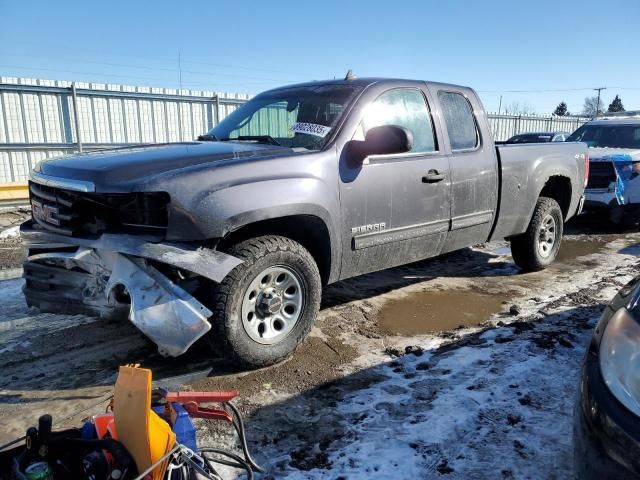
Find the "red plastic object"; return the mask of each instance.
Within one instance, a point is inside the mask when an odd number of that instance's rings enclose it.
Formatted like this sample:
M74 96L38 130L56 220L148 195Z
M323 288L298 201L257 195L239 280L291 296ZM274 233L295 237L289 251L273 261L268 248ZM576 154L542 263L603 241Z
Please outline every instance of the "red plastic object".
M167 392L165 395L167 402L176 402L182 404L192 418L198 418L222 420L232 422L232 417L226 410L206 407L201 407L199 403L225 403L240 395L238 391L218 391L216 392Z
M107 414L97 415L93 417L93 421L96 432L98 439L103 439L109 436L115 440L118 440L113 413L105 413Z

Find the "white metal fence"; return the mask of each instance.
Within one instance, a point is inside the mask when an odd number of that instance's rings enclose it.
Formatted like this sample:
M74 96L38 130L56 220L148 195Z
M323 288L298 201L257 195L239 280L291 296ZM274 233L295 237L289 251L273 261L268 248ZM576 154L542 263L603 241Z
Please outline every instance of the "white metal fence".
M0 182L25 182L29 171L42 158L62 155L76 151L93 150L136 143L156 143L192 140L207 131L250 97L244 94L185 90L117 85L0 77Z
M103 84L0 77L0 182L23 182L27 180L29 170L40 160L47 157L64 155L75 151L92 150L136 143L160 143L192 140L212 127L250 97L248 95L205 91L199 91ZM489 114L489 120L496 140L505 140L514 134L533 131L572 131L589 119L573 117L520 116Z
M492 113L488 113L489 123L496 141L504 141L516 134L530 132L566 132L571 133L583 124L591 119L584 117L543 115L511 115Z

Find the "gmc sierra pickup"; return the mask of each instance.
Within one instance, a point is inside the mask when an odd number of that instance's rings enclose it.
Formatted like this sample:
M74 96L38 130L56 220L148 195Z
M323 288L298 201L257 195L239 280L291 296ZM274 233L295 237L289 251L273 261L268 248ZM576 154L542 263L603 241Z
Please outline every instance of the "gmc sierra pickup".
M29 255L24 265L24 292L28 305L55 312L86 312L107 317L125 315L167 355L178 356L203 336L244 366L255 367L274 363L290 355L311 329L319 309L322 286L342 279L419 260L491 240L510 238L514 261L525 271L542 269L553 261L560 247L564 221L581 211L588 161L586 145L574 143L495 146L484 110L474 90L459 86L421 81L347 78L343 80L306 83L267 91L248 101L197 141L158 145L142 145L46 160L36 166L29 177L32 218L20 228Z

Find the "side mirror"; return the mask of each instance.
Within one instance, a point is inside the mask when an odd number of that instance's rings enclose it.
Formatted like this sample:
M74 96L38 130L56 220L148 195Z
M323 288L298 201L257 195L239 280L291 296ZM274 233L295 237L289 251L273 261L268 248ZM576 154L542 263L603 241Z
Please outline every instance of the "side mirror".
M369 129L365 137L365 141L350 141L350 150L356 161L361 163L367 156L374 155L395 154L409 152L413 145L413 135L411 131L403 127L395 125L384 125Z

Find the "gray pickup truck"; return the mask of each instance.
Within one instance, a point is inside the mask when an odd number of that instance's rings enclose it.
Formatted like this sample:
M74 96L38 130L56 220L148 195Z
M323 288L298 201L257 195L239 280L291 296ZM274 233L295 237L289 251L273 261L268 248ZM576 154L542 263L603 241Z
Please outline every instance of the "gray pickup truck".
M510 239L514 261L525 271L542 269L554 260L560 246L564 222L581 210L586 176L587 146L576 143L495 146L483 108L473 89L452 85L411 80L351 79L307 83L270 90L251 99L197 141L158 145L143 145L45 160L33 169L30 180L32 219L20 227L29 254L23 268L27 304L52 312L81 312L108 317L126 316L167 355L179 356L201 337L210 340L212 352L224 352L246 367L272 364L291 354L311 329L319 309L322 286L354 276L432 257L490 240Z

